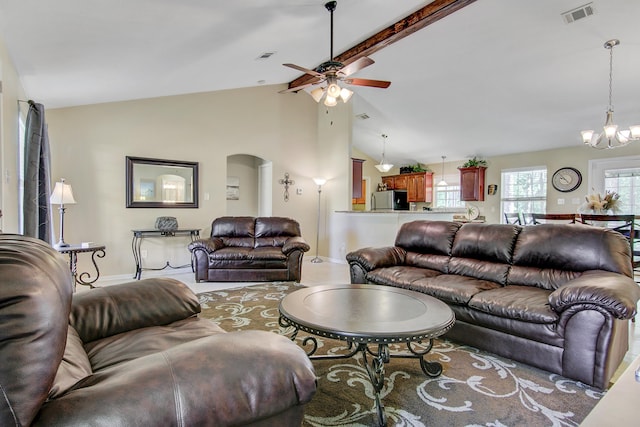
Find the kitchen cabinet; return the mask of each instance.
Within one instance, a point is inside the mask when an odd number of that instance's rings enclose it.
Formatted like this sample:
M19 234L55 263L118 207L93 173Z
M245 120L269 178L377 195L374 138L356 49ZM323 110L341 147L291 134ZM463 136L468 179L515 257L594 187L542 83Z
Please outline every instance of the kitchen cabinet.
M407 190L407 202L432 202L433 194L433 172L415 172L417 173L412 173L388 176L382 177L382 182L386 184L388 190Z
M352 199L352 204L358 204L362 205L366 204L366 181L362 179L361 183L362 187L362 194L360 198L354 197Z
M363 179L363 164L365 160L361 159L352 158L352 198L357 199L364 197L362 185Z
M385 183L387 187L387 190L407 190L408 183L406 174L400 174L402 175L397 175L385 176L381 178L383 183Z
M485 175L486 167L480 167L459 167L460 175L460 201L484 201Z
M433 194L433 172L422 172L418 173L406 174L407 188L407 198L408 202L432 202Z
M407 178L406 174L402 174L404 175L395 175L394 178L394 185L393 189L396 190L405 190L408 188L407 185Z
M391 190L395 189L394 186L394 176L385 176L380 179L382 179L382 183L386 185L387 190Z

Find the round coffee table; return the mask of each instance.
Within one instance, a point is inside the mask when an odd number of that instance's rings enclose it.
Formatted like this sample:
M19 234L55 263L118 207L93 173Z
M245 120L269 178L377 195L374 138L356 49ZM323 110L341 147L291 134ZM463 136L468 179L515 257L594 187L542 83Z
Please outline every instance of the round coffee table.
M442 373L442 365L437 362L428 362L423 357L432 349L433 339L443 334L453 326L455 319L453 312L445 303L422 293L399 288L378 285L343 284L314 286L296 291L286 296L279 304L280 326L294 328L291 340L295 339L299 330L318 336L348 341L350 352L339 355L314 355L318 347L315 337L310 336L303 339L303 346L311 343L312 347L307 353L310 359L330 359L349 358L361 352L368 374L376 393L375 400L380 425L386 425L385 411L378 395L384 384L384 363L388 363L391 357L420 358L420 365L426 376L437 377ZM388 345L405 343L410 354L391 354ZM425 349L416 349L412 344L429 340ZM372 351L369 345L377 345L377 351Z

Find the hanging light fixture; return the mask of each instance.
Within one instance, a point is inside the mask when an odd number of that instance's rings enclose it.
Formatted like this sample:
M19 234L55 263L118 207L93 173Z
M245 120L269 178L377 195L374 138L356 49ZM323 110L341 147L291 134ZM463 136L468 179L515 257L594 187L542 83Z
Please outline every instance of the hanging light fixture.
M448 185L444 178L444 163L446 156L441 156L442 158L442 166L441 175L441 179L438 183L437 186L446 186Z
M593 130L585 130L581 131L582 139L585 144L593 148L600 149L616 148L625 146L632 141L640 140L640 125L636 125L632 126L628 129L622 130L618 130L618 126L613 121L613 109L612 98L613 48L621 43L616 38L605 42L604 47L610 51L609 68L609 104L607 108L605 124L601 133L597 133Z
M386 163L385 160L385 147L387 135L382 133L383 143L382 158L380 164L375 165L376 169L380 172L384 173L389 171L393 166L393 164Z

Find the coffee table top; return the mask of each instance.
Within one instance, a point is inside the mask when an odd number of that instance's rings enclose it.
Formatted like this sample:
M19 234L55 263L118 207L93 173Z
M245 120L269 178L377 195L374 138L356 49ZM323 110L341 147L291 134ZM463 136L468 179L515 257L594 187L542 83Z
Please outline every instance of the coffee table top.
M279 309L282 316L299 329L321 336L357 342L387 343L417 341L424 339L434 338L443 334L453 326L455 317L451 309L444 303L437 299L421 293L399 288L377 285L343 284L314 286L296 291L286 296L280 303Z

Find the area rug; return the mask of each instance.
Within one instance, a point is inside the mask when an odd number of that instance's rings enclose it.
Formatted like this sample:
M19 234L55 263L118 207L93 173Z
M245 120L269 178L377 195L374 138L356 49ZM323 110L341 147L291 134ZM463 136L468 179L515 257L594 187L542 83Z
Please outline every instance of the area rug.
M422 372L417 359L392 359L385 367L385 384L380 394L389 426L417 427L424 426L578 426L604 394L581 383L467 346L439 338L426 359L442 363L444 370L439 378L429 378ZM360 355L349 359L313 361L318 379L318 389L313 399L305 408L304 426L320 427L333 426L374 426L377 421L374 400L374 391L362 361ZM279 326L278 303L285 295L303 287L293 283L269 283L258 285L198 294L203 309L202 316L215 322L227 331L257 329L291 336L289 332ZM337 353L347 348L345 342L318 337L319 349L316 354ZM300 332L295 340L301 345L306 333ZM389 347L393 351L403 351L399 348Z

